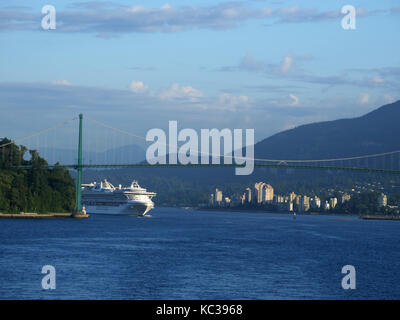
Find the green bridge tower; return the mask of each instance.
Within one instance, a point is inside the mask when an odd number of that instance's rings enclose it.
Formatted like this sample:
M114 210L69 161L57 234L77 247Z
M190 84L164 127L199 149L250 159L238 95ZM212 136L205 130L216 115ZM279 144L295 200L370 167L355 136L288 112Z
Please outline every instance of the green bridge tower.
M81 215L83 214L82 209L81 188L82 182L82 165L83 167L82 158L82 129L83 115L79 113L79 133L78 154L78 161L76 169L77 170L76 191L76 202L74 215Z

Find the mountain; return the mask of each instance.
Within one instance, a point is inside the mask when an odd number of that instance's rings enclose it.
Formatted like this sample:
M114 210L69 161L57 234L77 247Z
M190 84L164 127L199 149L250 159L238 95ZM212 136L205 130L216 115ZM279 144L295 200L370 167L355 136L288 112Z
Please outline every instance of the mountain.
M276 134L259 142L255 146L255 158L283 159L319 159L345 157L378 153L400 150L400 101L383 106L361 117L314 123L300 126L293 129L284 131Z
M110 149L103 152L92 152L83 150L83 160L85 164L116 164L139 163L145 159L145 150L139 146L135 145L127 145ZM39 148L38 152L44 157L49 164L53 164L57 162L61 164L75 164L77 161L77 150L57 148L53 148L49 149L45 148Z

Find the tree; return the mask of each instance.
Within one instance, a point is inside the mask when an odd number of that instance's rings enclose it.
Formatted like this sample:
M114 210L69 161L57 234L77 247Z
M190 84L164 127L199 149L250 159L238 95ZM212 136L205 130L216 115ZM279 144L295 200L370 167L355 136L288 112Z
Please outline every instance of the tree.
M75 190L74 181L67 170L57 165L52 169L46 168L47 164L46 160L40 157L36 150L29 150L23 146L17 146L8 139L5 138L0 141L0 145L7 144L0 149L0 212L7 212L18 213L22 211L26 212L28 211L41 213L46 212L68 212L73 209L75 200ZM24 156L27 151L31 154L31 160L24 160ZM21 165L30 166L30 169L22 169L17 167Z

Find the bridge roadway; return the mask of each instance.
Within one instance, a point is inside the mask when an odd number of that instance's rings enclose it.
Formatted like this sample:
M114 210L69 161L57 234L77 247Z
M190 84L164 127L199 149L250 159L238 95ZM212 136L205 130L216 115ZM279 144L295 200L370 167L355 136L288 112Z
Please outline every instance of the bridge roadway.
M349 167L333 166L313 165L291 164L259 164L255 163L253 167L264 168L278 168L282 169L286 168L303 169L317 169L341 171L375 172L382 173L396 174L400 174L400 170L386 169L371 168L363 167ZM179 164L83 164L80 166L82 169L87 168L105 168L103 169L112 168L151 168L149 167L158 168L178 168L185 167L183 168L216 167L243 167L246 165L230 164L189 164L185 165ZM58 167L66 168L71 169L78 169L78 164L72 164L70 165L49 165L43 166L40 168L48 169L52 169ZM28 169L32 166L26 166L22 165L13 167L13 168L18 169Z

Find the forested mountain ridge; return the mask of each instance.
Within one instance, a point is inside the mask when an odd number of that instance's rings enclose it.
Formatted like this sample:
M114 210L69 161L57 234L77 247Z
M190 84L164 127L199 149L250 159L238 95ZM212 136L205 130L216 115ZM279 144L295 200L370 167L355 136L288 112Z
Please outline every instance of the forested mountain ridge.
M399 121L400 117L400 99L399 101L385 105L360 117L313 123L304 125L288 130L280 132L255 144L255 152L256 158L282 159L319 159L345 157L387 152L389 151L400 150L400 125Z

